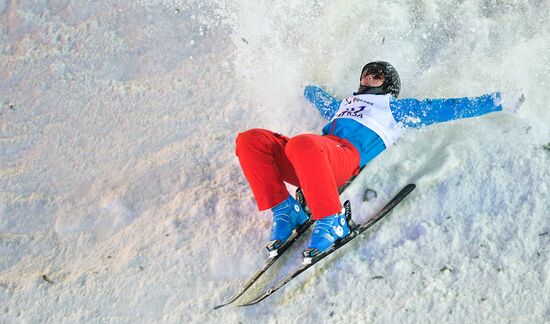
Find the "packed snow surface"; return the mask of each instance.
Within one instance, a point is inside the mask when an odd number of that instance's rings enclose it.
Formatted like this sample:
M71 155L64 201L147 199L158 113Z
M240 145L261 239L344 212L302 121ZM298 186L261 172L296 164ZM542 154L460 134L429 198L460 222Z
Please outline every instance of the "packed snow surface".
M550 5L549 0L507 1L398 0L394 1L273 1L239 0L136 1L0 0L0 323L179 323L200 322L249 323L275 322L464 323L550 323ZM304 132L319 133L325 122L302 95L304 85L320 84L341 99L357 89L360 67L372 60L388 60L400 71L403 97L426 98L475 96L495 91L522 90L527 99L517 114L497 113L408 131L404 138L371 162L341 198L351 200L356 221L365 221L406 183L417 183L417 188L394 212L362 237L321 262L256 307L240 308L230 306L214 311L212 307L230 298L268 256L263 246L269 234L270 214L258 211L233 151L236 134L252 127L266 128L291 136ZM308 241L303 238L240 302L249 300L301 263L300 252ZM363 201L365 189L376 190L377 198Z

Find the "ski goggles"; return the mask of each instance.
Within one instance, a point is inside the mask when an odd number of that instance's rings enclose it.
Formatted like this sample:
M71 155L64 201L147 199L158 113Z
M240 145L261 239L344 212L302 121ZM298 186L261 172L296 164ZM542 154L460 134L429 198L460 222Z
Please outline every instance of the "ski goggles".
M375 79L381 79L385 78L385 70L383 66L377 64L373 64L365 67L366 68L362 71L361 78L362 79L367 76L370 75Z

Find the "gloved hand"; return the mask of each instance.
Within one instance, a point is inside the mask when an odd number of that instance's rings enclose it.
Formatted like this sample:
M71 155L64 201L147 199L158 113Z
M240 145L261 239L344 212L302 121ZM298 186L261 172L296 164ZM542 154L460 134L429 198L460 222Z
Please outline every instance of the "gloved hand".
M525 97L521 91L522 90L516 90L502 93L499 99L496 103L502 106L503 111L511 113L516 113L525 100Z

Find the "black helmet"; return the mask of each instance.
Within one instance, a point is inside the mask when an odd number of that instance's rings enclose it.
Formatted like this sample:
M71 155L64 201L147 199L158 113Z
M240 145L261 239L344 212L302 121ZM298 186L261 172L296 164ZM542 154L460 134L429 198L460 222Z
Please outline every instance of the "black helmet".
M358 90L354 95L365 94L375 94L377 95L390 94L394 97L397 98L399 94L401 85L399 76L396 70L390 63L382 61L377 61L368 63L364 66L361 73L360 81L365 71L369 71L375 74L379 73L384 75L385 81L381 86L377 87L364 86L360 86Z

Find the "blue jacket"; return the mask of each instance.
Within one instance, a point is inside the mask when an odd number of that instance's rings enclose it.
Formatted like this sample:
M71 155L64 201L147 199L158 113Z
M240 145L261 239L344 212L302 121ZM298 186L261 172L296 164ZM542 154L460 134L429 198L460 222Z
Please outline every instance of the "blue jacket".
M395 120L404 127L420 127L453 120L480 116L491 112L502 111L502 107L496 103L500 101L501 94L497 92L476 97L472 97L441 99L429 99L419 100L411 98L398 99L390 98L390 109ZM361 157L360 165L363 166L386 148L381 138L367 127L353 120L339 118L326 125L322 131L324 135L334 135L349 140L357 149ZM319 86L306 86L304 92L306 99L315 105L323 118L331 120L339 109L341 101L336 99Z

